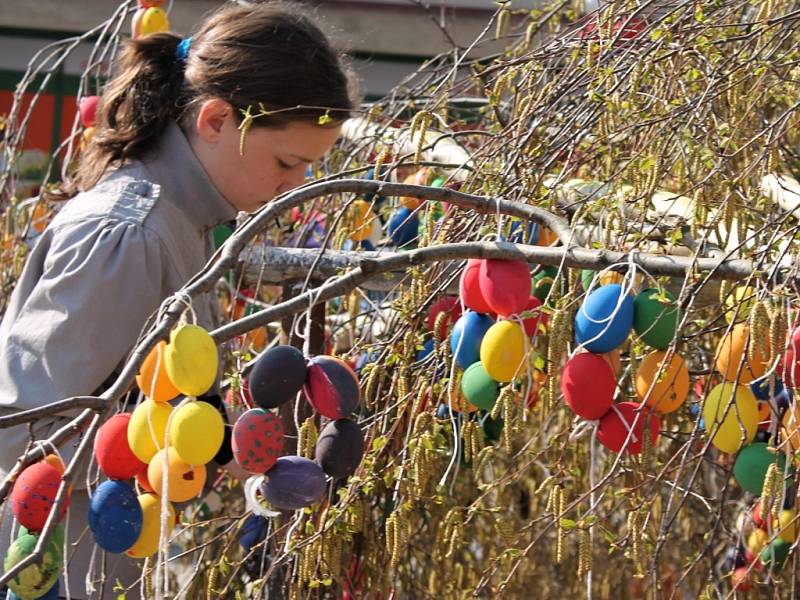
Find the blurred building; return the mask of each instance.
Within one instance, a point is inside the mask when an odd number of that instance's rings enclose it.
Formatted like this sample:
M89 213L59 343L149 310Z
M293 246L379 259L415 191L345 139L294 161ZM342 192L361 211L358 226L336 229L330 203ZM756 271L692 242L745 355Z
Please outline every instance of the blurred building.
M497 5L490 0L319 0L301 3L326 22L338 46L348 54L355 69L362 79L362 92L367 99L382 96L417 68L425 59L453 49L453 44L466 48L486 26ZM116 0L0 0L0 115L9 113L13 92L35 53L54 41L89 31L114 13L121 3ZM80 43L70 57L56 69L37 108L30 126L26 147L48 150L55 148L71 129L76 109L75 96L80 75L85 68L92 48L91 39ZM167 0L172 31L189 34L203 15L220 4L219 0ZM517 9L531 8L536 0L515 0L511 7ZM492 46L481 48L482 53L492 51Z

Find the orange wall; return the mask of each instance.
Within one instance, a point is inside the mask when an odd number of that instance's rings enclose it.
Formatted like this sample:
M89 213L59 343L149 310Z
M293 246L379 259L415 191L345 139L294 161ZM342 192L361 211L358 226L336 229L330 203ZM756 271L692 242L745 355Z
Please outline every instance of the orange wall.
M49 153L51 149L53 124L54 120L56 97L52 94L42 94L37 103L29 123L23 149L39 149ZM62 101L62 113L61 126L59 134L59 140L65 139L71 129L76 109L76 96L63 96ZM6 115L10 113L13 101L13 92L6 90L0 90L0 115ZM32 94L26 92L22 108L19 114L21 118L29 108Z

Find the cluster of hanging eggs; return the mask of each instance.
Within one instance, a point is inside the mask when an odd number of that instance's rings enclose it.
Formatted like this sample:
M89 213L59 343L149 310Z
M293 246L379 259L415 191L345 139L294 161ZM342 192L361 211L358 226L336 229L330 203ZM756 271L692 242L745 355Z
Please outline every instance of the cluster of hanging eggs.
M584 419L597 422L597 438L607 449L618 453L623 451L634 455L642 452L646 434L651 444L657 439L660 425L659 416L676 411L686 400L689 389L689 375L686 363L679 354L668 350L676 333L680 312L671 293L651 287L633 295L619 283L607 283L594 289L586 296L575 317L574 332L577 351L567 360L562 372L561 389L565 402L575 414ZM642 359L635 376L635 386L639 402L614 402L617 374L609 353L615 353L628 337L633 330L639 339L653 350ZM598 281L609 281L605 272L598 276Z
M20 525L18 535L9 547L4 560L4 570L9 570L34 552L40 534L54 506L65 468L63 461L56 455L52 454L27 467L19 474L9 495L9 502L13 516ZM64 527L59 522L44 549L42 561L28 566L7 582L7 586L16 597L26 600L47 597L58 598L58 579L63 563ZM58 520L64 519L69 503L71 488L68 488L66 498L58 513Z
M170 29L169 21L167 13L163 7L165 0L139 0L139 7L132 17L131 26L131 35L135 39L155 33L166 32Z
M135 379L146 398L130 413L117 414L101 425L95 443L95 460L107 479L96 488L90 498L89 525L98 546L111 553L126 553L133 558L145 558L158 550L163 506L168 512L168 534L175 526L175 512L171 503L187 501L199 495L206 481L207 474L205 465L213 459L223 445L225 425L220 411L209 403L195 399L210 389L217 377L218 355L216 344L206 330L196 325L182 323L172 330L169 341L157 344L145 359ZM127 481L135 477L144 493L138 494ZM168 402L180 395L187 397L176 408Z
M246 397L252 407L238 418L233 428L232 447L235 460L246 472L263 476L259 492L273 507L286 510L301 509L318 501L324 496L327 475L334 479L345 478L354 473L363 455L363 434L360 427L350 418L358 408L361 392L357 376L348 364L337 358L324 355L307 359L294 347L284 345L270 348L259 357L247 380ZM330 420L320 433L312 460L299 456L284 456L284 431L282 422L275 410L295 397L301 390L315 412Z

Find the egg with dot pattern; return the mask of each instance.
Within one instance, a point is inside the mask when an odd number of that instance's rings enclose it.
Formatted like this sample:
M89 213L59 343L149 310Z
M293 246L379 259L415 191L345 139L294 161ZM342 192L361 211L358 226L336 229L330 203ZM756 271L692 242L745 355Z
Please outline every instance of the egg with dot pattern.
M254 474L263 474L272 467L284 451L284 429L280 418L274 413L259 408L255 408L247 411L238 418L233 428L232 443L232 448L235 459L240 466L247 471Z

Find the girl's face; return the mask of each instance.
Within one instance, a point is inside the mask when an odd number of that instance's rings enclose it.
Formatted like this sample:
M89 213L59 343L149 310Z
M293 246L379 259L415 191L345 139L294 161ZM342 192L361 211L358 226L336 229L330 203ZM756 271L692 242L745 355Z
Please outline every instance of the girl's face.
M231 106L221 100L208 100L200 107L195 122L195 135L189 137L192 148L218 190L237 211L253 212L279 195L304 183L307 166L322 157L334 144L340 133L340 127L322 127L308 122L293 122L281 128L258 127L256 120L244 137L243 153L240 153L241 132Z

